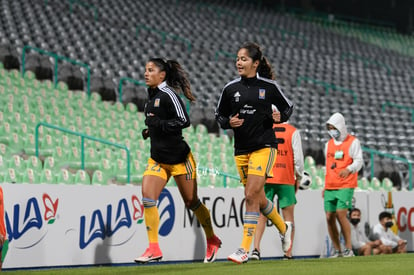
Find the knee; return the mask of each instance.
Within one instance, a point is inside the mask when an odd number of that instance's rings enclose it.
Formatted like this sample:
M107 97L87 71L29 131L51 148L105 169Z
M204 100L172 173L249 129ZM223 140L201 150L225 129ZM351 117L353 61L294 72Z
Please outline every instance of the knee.
M197 198L193 198L195 197L192 198L188 198L184 199L184 203L186 208L190 209L194 209L197 208L200 202L201 201Z
M336 221L336 214L331 212L326 212L326 219L328 223L331 223Z
M246 205L251 205L255 203L256 202L258 202L257 197L254 193L246 193L245 196L245 201Z

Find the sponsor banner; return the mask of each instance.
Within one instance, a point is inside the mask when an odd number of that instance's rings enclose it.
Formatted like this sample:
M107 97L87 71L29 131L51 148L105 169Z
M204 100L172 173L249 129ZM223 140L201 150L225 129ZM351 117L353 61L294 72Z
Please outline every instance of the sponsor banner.
M110 263L132 263L134 258L143 253L148 245L146 230L143 218L141 187L133 186L37 185L13 184L3 184L5 211L5 219L9 244L3 267L10 268L105 264ZM160 216L159 241L164 261L201 260L205 257L206 243L204 233L194 214L185 208L178 189L174 187L169 187L163 190L158 202L158 207ZM223 243L218 255L218 259L225 259L239 247L242 239L244 207L244 190L240 188L199 188L199 196L210 211L214 228ZM296 193L298 202L295 208L295 237L293 252L294 256L319 256L326 247L327 231L321 190L307 190ZM409 240L409 250L413 249L413 222L414 216L413 193L393 193L397 219L402 237ZM362 210L362 222L368 221L373 224L372 220L383 208L383 195L379 192L355 192L354 205ZM261 244L262 257L283 257L279 232L272 224L266 228Z

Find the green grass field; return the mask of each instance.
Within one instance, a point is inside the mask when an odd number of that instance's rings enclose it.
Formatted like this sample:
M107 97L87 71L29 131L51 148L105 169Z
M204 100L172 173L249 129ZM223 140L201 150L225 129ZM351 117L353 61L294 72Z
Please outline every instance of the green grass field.
M399 255L384 255L364 257L343 258L331 259L298 259L290 261L276 260L253 261L240 265L225 261L220 261L212 264L194 263L166 264L133 265L123 266L101 267L69 268L65 268L12 271L13 274L43 274L47 275L58 274L144 274L194 274L198 275L211 274L219 275L222 274L252 275L263 274L283 274L287 275L298 274L304 274L308 275L313 274L382 274L392 275L403 274L414 274L414 253Z

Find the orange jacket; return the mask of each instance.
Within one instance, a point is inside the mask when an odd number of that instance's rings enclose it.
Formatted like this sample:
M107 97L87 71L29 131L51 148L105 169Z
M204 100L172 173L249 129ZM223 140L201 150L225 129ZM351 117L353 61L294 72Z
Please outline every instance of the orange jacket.
M327 148L326 161L325 189L330 190L348 188L357 188L357 181L358 173L351 173L348 177L344 178L339 178L339 172L344 169L354 161L349 155L349 150L352 143L355 139L355 137L349 134L342 143L338 145L335 144L333 139L329 140Z
M294 154L292 146L292 138L293 134L296 130L296 128L289 124L275 124L273 128L276 135L277 140L278 144L278 151L276 161L273 167L273 178L268 178L266 183L275 184L288 184L293 185L295 184L294 165Z

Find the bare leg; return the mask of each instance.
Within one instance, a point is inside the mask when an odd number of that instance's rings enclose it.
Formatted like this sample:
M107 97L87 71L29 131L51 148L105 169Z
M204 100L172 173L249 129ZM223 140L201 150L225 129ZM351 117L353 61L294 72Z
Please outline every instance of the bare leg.
M292 255L292 249L294 237L295 230L294 219L294 209L295 205L291 205L282 209L282 212L284 220L292 223L292 230L291 235L292 245L291 247L286 254L286 256L291 257Z
M351 230L349 221L347 217L347 214L348 210L346 209L341 209L336 211L337 218L341 227L341 231L344 237L345 243L345 247L348 249L352 249L351 238Z
M151 175L147 175L143 177L142 188L142 194L143 198L148 198L154 200L158 200L159 197L161 192L165 186L166 185L166 181L160 177Z
M198 202L197 187L196 180L190 179L186 179L187 175L183 174L185 175L179 175L174 177L175 180L177 184L177 186L184 201L184 203L187 208L191 208L194 204Z
M260 253L260 243L266 226L267 218L262 214L260 214L260 215L256 229L255 235L254 238L254 248L258 250Z
M328 227L328 232L331 239L333 243L335 249L339 251L341 250L339 238L339 234L338 229L336 223L336 212L326 212L327 223Z

